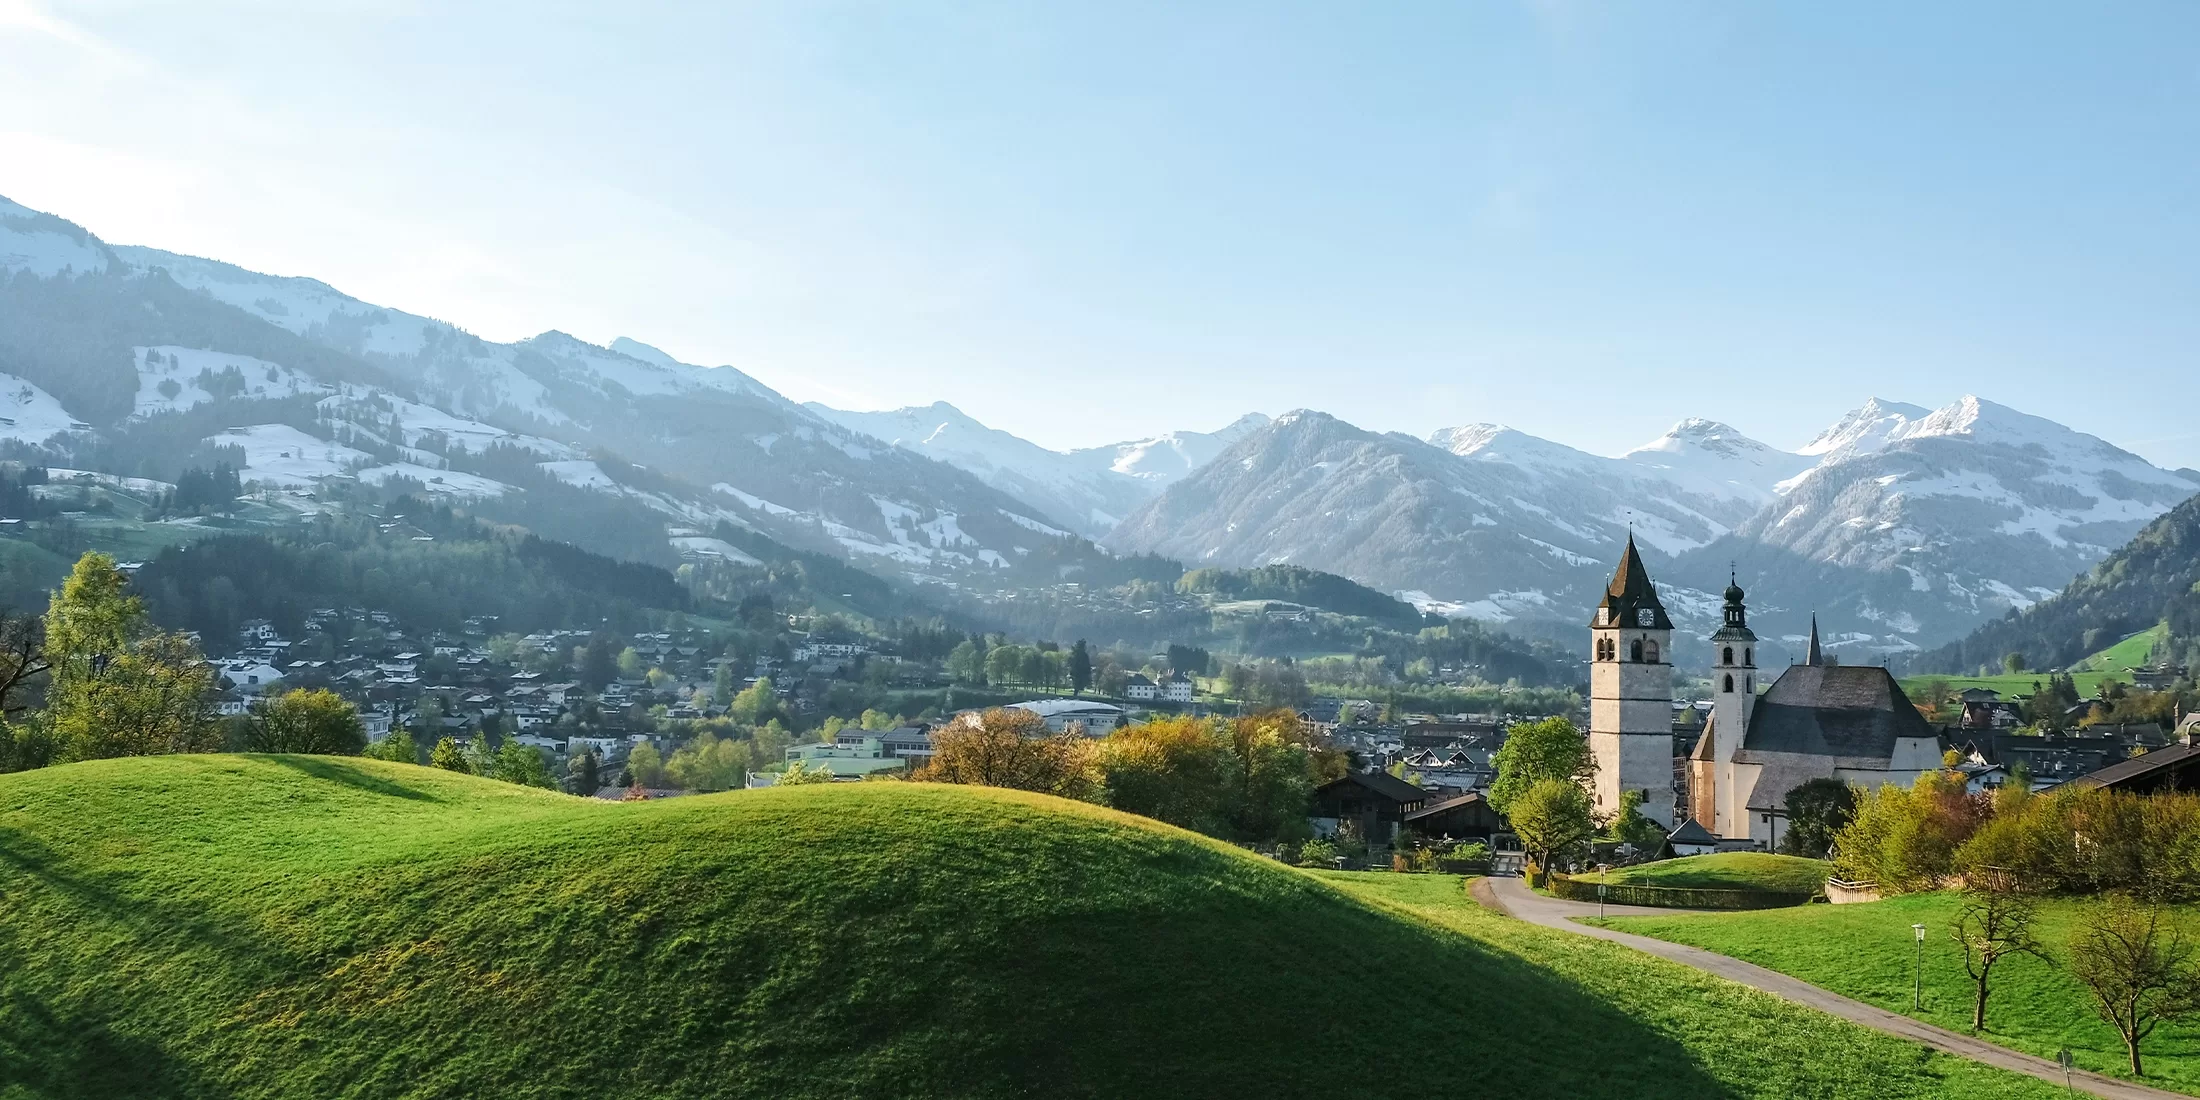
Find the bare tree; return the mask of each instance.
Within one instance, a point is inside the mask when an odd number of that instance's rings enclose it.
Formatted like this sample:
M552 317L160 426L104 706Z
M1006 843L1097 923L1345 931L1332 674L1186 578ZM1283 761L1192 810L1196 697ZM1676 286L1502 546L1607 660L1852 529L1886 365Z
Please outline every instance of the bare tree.
M45 635L43 617L31 614L19 614L0 608L0 717L16 714L29 707L28 689L37 678L48 672L50 667L45 654Z
M1961 906L1950 930L1963 950L1966 968L1975 985L1972 1032L1985 1028L1991 971L1999 961L2018 954L2047 959L2035 933L2036 905L2015 874L2002 868L1978 868L1967 873Z
M2094 908L2070 942L2070 970L2090 990L2100 1017L2117 1029L2126 1044L2132 1075L2143 1076L2141 1044L2161 1022L2185 1017L2200 1008L2200 974L2193 965L2193 946L2174 922L2165 920L2161 907L2116 895Z

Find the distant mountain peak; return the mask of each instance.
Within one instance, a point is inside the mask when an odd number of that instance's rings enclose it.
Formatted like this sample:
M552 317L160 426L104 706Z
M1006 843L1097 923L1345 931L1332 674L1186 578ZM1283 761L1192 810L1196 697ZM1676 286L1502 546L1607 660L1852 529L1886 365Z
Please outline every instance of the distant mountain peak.
M668 354L653 346L625 336L621 336L614 339L608 346L610 350L638 360L668 367L677 367L685 365Z

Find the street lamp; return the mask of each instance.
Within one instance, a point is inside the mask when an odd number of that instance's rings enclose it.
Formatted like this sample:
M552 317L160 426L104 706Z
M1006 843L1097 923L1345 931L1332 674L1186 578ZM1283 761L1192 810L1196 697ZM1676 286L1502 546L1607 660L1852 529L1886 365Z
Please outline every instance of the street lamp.
M1922 971L1922 953L1926 935L1926 925L1919 923L1911 925L1915 937L1916 951L1913 988L1913 1012L1921 1011Z

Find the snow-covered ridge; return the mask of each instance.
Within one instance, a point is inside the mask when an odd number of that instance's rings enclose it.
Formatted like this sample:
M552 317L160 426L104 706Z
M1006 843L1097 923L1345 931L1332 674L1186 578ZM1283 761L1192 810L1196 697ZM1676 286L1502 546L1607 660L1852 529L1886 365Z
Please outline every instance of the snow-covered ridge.
M24 271L43 278L70 273L81 274L105 271L110 264L110 253L96 237L67 221L24 207L0 196L0 274Z

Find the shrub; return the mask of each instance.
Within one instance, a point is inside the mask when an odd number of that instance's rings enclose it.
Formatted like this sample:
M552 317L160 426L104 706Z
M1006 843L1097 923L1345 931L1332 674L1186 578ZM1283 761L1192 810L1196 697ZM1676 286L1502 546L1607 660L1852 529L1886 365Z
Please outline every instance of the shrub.
M1328 839L1316 839L1307 842L1300 848L1298 865L1304 867L1333 868L1339 854L1337 846Z

